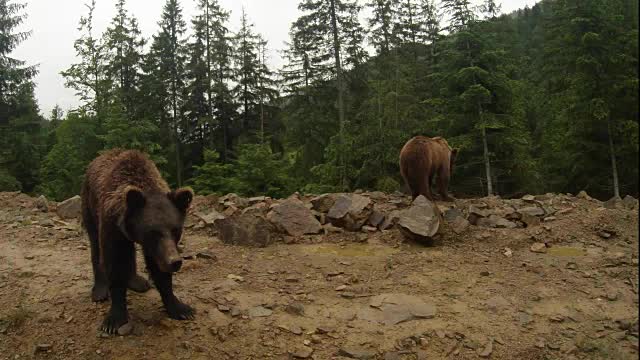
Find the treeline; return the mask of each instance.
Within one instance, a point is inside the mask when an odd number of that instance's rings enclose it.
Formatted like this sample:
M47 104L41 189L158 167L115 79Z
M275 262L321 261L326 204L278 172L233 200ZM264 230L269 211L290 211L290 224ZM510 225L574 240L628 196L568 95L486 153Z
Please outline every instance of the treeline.
M230 14L215 0L199 0L197 16L184 20L179 0L166 0L157 33L149 39L142 38L135 18L126 11L125 0L118 0L116 15L103 35L93 33L94 0L80 22L81 37L74 43L79 61L63 72L68 86L76 91L83 105L65 115L56 107L46 121L39 115L31 82L36 70L8 56L29 35L15 32L23 17L21 4L0 0L0 119L0 190L20 189L62 199L78 192L85 166L102 150L116 147L137 148L149 153L173 185L192 185L199 193L232 193L284 196L293 191L320 192L365 189L392 191L402 188L398 167L399 148L413 135L443 136L460 151L451 189L456 196L472 195L586 191L601 198L638 192L638 2L633 0L548 0L510 14L501 14L499 5L490 0L475 8L466 0L364 0L300 0L301 16L291 26L285 66L277 71L266 66L267 43L243 13L237 33L228 30ZM358 19L364 5L372 15L364 24Z

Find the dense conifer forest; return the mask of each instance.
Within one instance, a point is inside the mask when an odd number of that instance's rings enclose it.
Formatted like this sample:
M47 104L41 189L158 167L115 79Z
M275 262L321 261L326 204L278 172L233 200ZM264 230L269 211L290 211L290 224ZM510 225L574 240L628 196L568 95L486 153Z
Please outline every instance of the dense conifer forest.
M19 190L60 200L78 193L86 165L103 150L118 147L142 149L151 155L172 185L191 185L199 194L235 192L244 195L285 196L295 191L314 193L367 189L391 192L403 189L397 162L401 147L412 135L443 136L460 151L451 186L454 196L514 195L528 193L587 191L602 199L638 193L638 0L544 0L531 7L504 15L494 0L475 6L468 0L300 0L301 15L291 26L283 68L270 68L266 53L271 45L255 30L247 14L231 14L215 0L199 0L199 13L193 18L184 18L180 0L166 0L156 34L145 39L124 0L117 0L117 11L106 31L100 34L93 27L95 0L79 22L80 36L74 43L78 61L63 72L67 86L76 92L82 106L64 113L58 106L49 114L41 114L34 93L36 68L12 56L12 51L30 36L19 27L26 15L23 2L0 0L0 191ZM241 17L240 31L229 31L230 16ZM360 14L365 8L370 15L364 22Z

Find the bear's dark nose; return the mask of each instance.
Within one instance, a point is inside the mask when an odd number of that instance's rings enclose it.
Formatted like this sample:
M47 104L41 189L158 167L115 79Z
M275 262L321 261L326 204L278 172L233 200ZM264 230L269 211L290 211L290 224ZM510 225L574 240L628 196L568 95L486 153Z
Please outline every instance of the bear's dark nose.
M172 272L176 272L179 271L182 265L182 260L176 260L178 261L173 261L170 265L170 267Z

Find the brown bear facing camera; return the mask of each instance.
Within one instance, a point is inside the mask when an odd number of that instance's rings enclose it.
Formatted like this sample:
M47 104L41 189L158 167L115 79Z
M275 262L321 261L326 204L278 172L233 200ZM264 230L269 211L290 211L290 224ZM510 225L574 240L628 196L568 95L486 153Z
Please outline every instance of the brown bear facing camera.
M128 322L128 313L126 299L127 287L136 291L145 291L150 287L145 279L136 274L135 242L141 246L148 272L161 296L163 304L169 316L174 319L193 319L195 310L183 303L174 295L172 285L172 274L180 269L182 262L177 246L181 238L186 214L193 197L192 189L183 188L172 191L163 179L154 163L144 154L138 151L115 149L107 152L94 159L87 169L82 189L82 223L89 235L94 276L92 295L93 301L105 301L110 294L111 307L100 328L109 334L117 332L118 328Z
M423 136L416 136L411 139L405 144L400 153L400 170L403 178L410 190L414 199L420 195L424 196L428 199L433 201L434 197L431 191L431 184L433 179L437 177L437 187L443 201L451 201L452 199L447 192L448 187L457 154L457 149L452 149L444 138L440 137L431 138Z

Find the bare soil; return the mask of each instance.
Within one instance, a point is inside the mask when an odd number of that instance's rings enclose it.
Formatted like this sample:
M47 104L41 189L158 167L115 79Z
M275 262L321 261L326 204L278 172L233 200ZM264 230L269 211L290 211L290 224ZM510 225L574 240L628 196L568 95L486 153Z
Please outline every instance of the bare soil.
M308 236L289 244L280 243L261 249L223 245L208 229L188 230L184 239L185 264L174 282L177 296L197 309L195 321L174 321L166 317L155 289L143 294L129 292L130 315L134 330L129 336L105 336L97 330L110 304L90 301L92 278L88 241L76 221L61 222L53 212L36 211L33 197L0 192L0 359L289 359L297 356L318 359L362 358L381 359L633 359L638 358L638 211L602 209L600 201L573 198L571 211L533 228L493 229L472 226L460 236L445 228L441 243L428 247L404 241L397 229L370 234L364 243L353 242L362 238L350 233ZM383 294L409 294L435 306L435 317L385 325L364 319L360 314L371 305L372 296ZM543 253L531 252L532 243L547 243ZM598 234L604 229L611 235L607 240ZM138 271L145 272L140 258Z

